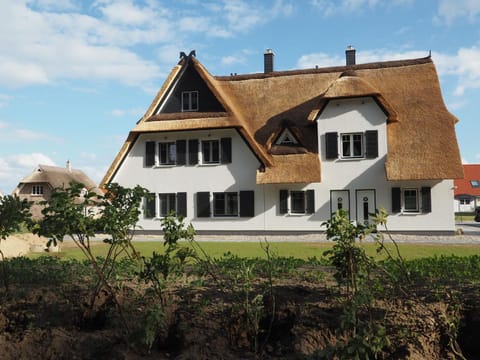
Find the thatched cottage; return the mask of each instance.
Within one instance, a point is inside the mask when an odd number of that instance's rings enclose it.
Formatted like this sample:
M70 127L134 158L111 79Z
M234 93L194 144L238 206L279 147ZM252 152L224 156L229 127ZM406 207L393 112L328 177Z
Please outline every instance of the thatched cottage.
M199 232L268 233L321 231L321 224L340 208L347 210L351 220L363 223L369 222L376 209L383 207L390 213L388 224L393 231L428 231L453 232L455 227L452 204L454 179L463 177L462 166L455 131L456 118L447 109L442 98L436 69L430 57L408 60L355 64L355 49L348 49L346 66L289 71L274 71L274 54L269 49L264 56L264 73L213 77L197 59L194 50L188 55L183 53L143 117L135 124L101 183L117 182L129 187L139 184L149 189L153 197L145 200L140 225L146 230L154 231L160 228L160 219L172 210L185 216Z
M72 168L68 160L65 167L61 167L44 165L38 165L31 174L22 179L12 193L18 196L21 200L26 199L33 202L30 211L32 215L32 219L37 220L41 218L41 211L43 207L40 202L50 199L51 194L53 189L58 188L64 189L69 188L71 182L81 183L85 186L85 190L92 191L102 196L102 193L94 181L89 178L82 170Z

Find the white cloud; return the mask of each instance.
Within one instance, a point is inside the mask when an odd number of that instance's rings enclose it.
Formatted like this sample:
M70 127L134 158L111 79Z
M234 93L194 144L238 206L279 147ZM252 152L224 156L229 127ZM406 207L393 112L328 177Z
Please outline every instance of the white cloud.
M111 111L111 115L115 116L116 117L120 117L124 115L125 113L125 111L120 109L115 109Z
M8 95L2 94L0 94L0 108L1 108L7 105L13 98L13 97ZM1 121L0 123L0 129L1 127Z
M342 13L342 14L359 12L363 11L367 8L371 9L382 6L385 7L402 6L406 6L411 4L414 0L396 0L392 1L370 0L311 0L310 3L319 13L326 17L331 16L338 13Z
M450 25L456 20L460 18L466 18L469 22L474 23L480 15L480 1L476 0L440 0L438 7L437 16L434 20L440 21Z
M16 127L10 123L6 122L0 122L0 129L3 129L0 133L0 141L4 143L11 142L17 142L20 140L26 140L30 141L37 140L47 140L57 142L61 142L61 140L45 133L34 130Z
M339 66L344 64L345 62L344 58L341 58L337 56L333 57L325 53L313 53L311 54L302 55L297 62L297 67L303 69L307 68L322 67Z
M457 78L457 83L454 94L460 96L470 89L480 89L480 63L478 60L480 57L480 48L475 46L470 48L460 48L455 55L451 55L439 53L434 53L433 58L437 66L439 74L447 76L452 75Z
M0 184L4 193L10 193L22 179L31 173L39 164L46 165L56 165L47 155L40 153L31 153L29 154L22 154L12 155L4 157L0 157Z

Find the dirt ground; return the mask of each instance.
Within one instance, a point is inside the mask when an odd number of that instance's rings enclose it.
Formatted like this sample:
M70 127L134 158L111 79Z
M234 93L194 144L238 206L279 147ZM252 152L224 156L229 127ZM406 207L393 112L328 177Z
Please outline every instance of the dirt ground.
M130 281L124 282L115 289L125 318L120 317L113 299L103 290L95 301L95 307L90 307L92 284L83 281L83 275L73 270L66 281L61 275L43 280L41 274L35 274L18 284L10 283L8 290L0 283L0 360L47 359L120 359L124 360L157 359L295 359L337 359L322 352L354 337L354 332L342 330L342 322L345 316L341 306L342 292L328 280L328 269L308 269L274 278L272 284L265 278L256 278L247 290L244 284L220 283L209 276L200 278L182 275L164 289L164 309L158 312L158 300L145 290L145 283ZM442 360L447 359L480 359L480 291L476 288L458 288L453 292L433 292L428 283L392 296L375 299L370 310L360 314L360 318L385 328L388 341L377 354L378 359ZM46 240L30 234L9 238L1 244L3 253L9 257L25 254L33 247L45 246ZM371 341L366 334L362 341ZM55 271L68 271L64 268Z

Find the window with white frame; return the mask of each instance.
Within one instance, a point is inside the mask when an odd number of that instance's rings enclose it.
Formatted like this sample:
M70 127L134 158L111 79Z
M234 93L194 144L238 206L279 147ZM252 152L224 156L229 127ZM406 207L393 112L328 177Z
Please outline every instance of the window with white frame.
M31 195L43 195L44 191L43 185L34 185L32 186Z
M310 214L315 212L314 199L314 190L280 190L280 205L279 210L280 214Z
M364 156L363 147L364 149L363 142L363 137L364 137L363 133L352 133L348 134L341 134L341 140L342 158L359 158Z
M296 214L302 214L306 212L306 210L305 191L291 191L290 194L290 212Z
M220 142L217 138L217 140L203 140L202 143L202 162L205 164L215 164L220 163Z
M404 203L403 211L406 212L418 212L419 210L419 198L418 189L403 189L403 205Z
M183 91L181 95L181 108L183 112L194 111L198 111L198 91Z
M187 216L187 197L185 192L179 192L177 193L157 193L159 194L152 193L148 194L144 199L144 213L143 211L144 218L149 219L157 218L161 217L165 217L171 214L172 212L178 215Z
M176 161L176 143L174 142L160 142L158 146L159 150L159 164L162 165L175 165Z
M465 198L461 198L459 201L460 204L463 205L470 205L471 201L470 199Z
M168 216L171 212L176 212L176 194L174 193L160 193L159 195L158 193L159 203L159 216L162 217Z
M222 193L213 193L213 212L214 216L218 217L225 216L238 216L239 211L238 204L239 204L238 199L238 192L224 192Z

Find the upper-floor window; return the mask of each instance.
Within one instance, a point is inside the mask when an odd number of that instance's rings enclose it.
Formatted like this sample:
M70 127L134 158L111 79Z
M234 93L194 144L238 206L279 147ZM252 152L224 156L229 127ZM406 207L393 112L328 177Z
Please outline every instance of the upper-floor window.
M220 163L225 164L232 162L232 147L231 138L223 138L219 139L203 140L201 145L202 157L202 164L218 164Z
M204 164L219 163L220 161L220 144L219 140L203 140L202 143L202 160Z
M363 145L363 133L353 133L349 134L341 134L342 158L356 158L364 156Z
M463 198L459 200L459 203L462 205L470 205L471 201L472 200L468 199Z
M201 149L199 139L180 140L172 141L163 141L158 143L154 141L145 141L145 155L144 162L146 167L173 165L197 165L201 160L201 164L226 164L232 162L232 138L222 138L220 139L201 140Z
M280 135L276 141L275 144L280 145L296 145L298 144L298 140L296 138L288 128L285 128Z
M340 135L336 132L327 132L325 135L325 155L326 159L337 159L339 156L344 159L361 158L374 158L378 157L378 130L369 130L364 132L342 133Z
M159 143L159 164L162 165L174 165L176 162L176 143L174 142L163 142Z
M471 186L474 188L479 188L480 186L480 181L478 180L470 180Z
M43 185L33 185L32 188L31 194L34 195L43 195L44 191Z
M181 106L182 112L194 111L198 111L198 91L183 91L181 95Z

